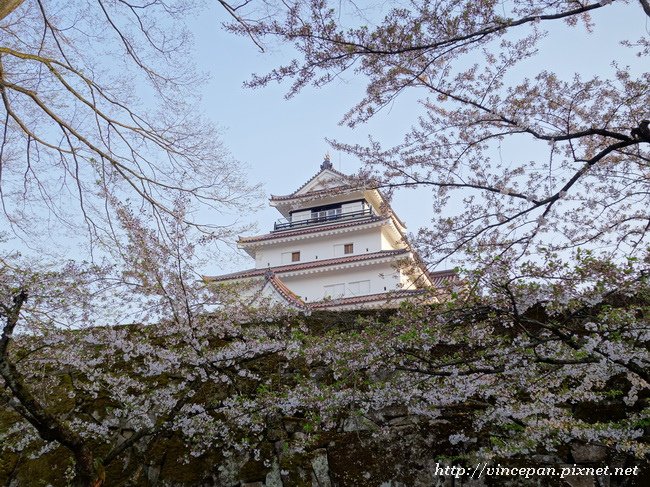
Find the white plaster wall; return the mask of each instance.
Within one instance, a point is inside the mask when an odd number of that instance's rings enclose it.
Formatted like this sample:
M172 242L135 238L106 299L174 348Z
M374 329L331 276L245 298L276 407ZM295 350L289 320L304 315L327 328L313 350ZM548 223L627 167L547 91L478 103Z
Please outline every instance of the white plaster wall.
M255 268L263 268L283 265L282 254L291 252L300 251L300 263L335 258L334 246L349 243L354 243L354 253L346 255L358 255L388 249L383 247L380 226L371 229L352 231L335 235L312 238L285 243L262 246L256 252Z
M370 280L369 292L362 294L374 294L402 289L399 272L388 263L383 264L374 264L340 270L314 273L291 277L280 274L279 276L286 285L295 293L308 302L319 301L325 297L325 286L339 284L345 284L345 297L354 296L349 287L349 283Z
M402 272L400 272L400 279L402 287L402 289L408 290L409 289L416 289L417 287L409 276ZM424 285L424 281L420 284Z
M386 227L382 227L381 236L381 250L389 250L405 248L406 246L404 242L400 239L396 240L394 236L391 235L392 232L389 232Z

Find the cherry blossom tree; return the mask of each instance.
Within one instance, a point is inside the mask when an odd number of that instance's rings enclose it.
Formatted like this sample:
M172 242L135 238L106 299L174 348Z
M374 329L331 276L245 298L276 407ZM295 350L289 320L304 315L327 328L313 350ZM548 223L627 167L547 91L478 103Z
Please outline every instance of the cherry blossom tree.
M312 433L353 428L391 441L411 434L430 439L426 448L434 455L485 461L524 460L528 466L568 463L587 444L599 453L588 461L611 465L614 460L647 467L649 370L648 281L647 263L632 259L620 266L586 252L580 252L572 266L552 255L542 264L528 264L517 271L495 266L478 272L472 281L482 285L451 296L447 301L434 305L410 304L387 320L364 319L353 330L337 328L324 335L305 337L300 353L314 370L325 367L330 372L287 389L284 400L274 399L285 414L293 414L301 406L312 419ZM398 415L406 420L396 429L390 421ZM635 479L620 479L623 485Z
M348 415L356 413L378 430L387 425L382 411L398 406L432 424L449 423L448 453L498 458L558 452L578 444L591 444L641 460L647 453L648 338L647 307L649 223L648 191L650 74L645 70L649 44L647 37L625 41L618 49L638 55L629 67L612 58L611 69L596 76L584 76L535 64L548 29L584 29L602 35L603 25L592 20L615 9L635 9L642 20L650 16L647 0L590 2L517 0L512 2L458 1L361 3L300 0L288 4L270 1L248 7L257 20L230 30L292 47L293 59L269 72L255 75L248 83L253 88L290 81L287 97L296 95L310 85L318 88L351 76L365 85L365 96L343 114L342 123L354 128L371 120L394 103L409 103L408 92L420 98L412 123L400 144L389 148L372 138L368 144L331 143L364 162L360 178L383 189L430 187L434 192L432 224L420 231L415 242L424 260L434 266L452 255L464 261L467 277L464 291L450 290L454 298L434 306L416 305L403 309L390 323L369 321L353 333L336 333L306 341L305 358L318 365L333 364L331 383L309 382L287 391L286 410L291 411L299 402L312 410L317 431L338 428ZM498 151L511 143L526 148L531 155L501 160Z
M179 191L189 197L196 212L188 212L188 222L206 233L218 232L226 238L238 230L232 224L257 194L237 162L225 151L213 126L197 111L197 87L203 79L194 69L186 20L201 11L202 2L163 2L89 1L63 5L45 0L3 2L0 15L0 199L3 225L33 244L46 228L59 232L71 229L76 236L84 226L91 240L114 237L109 197L133 201L150 208L153 217L160 225ZM206 221L207 215L224 215L223 222Z
M63 450L72 485L103 485L106 469L142 461L155 438L176 433L186 440L188 455L197 455L212 447L246 448L242 439L256 430L241 404L257 379L246 367L286 346L284 330L265 320L273 318L273 309L249 310L231 290L211 290L202 280L197 254L219 241L228 240L241 229L231 223L256 200L257 192L218 140L216 131L194 110L196 86L202 80L193 69L184 20L200 11L194 2L78 2L68 5L40 0L3 2L0 8L0 87L2 130L0 145L0 200L2 225L35 246L49 242L43 230L79 230L79 224L85 225L91 244L102 244L96 264L70 262L64 265L10 253L0 261L0 317L3 323L0 344L0 398L4 421L0 430L2 449L37 456ZM231 219L224 224L207 224L200 219L216 213ZM265 326L242 326L263 320Z
M403 143L393 148L336 144L365 161L364 177L379 187L431 186L437 193L433 226L421 232L419 246L430 264L460 251L490 265L469 270L464 288L450 289L443 303L407 305L389 320L362 319L354 326L310 334L307 326L295 333L267 309L249 310L203 284L192 257L196 249L187 215L197 203L238 204L237 173L225 162L221 172L208 165L213 152L197 119L174 119L185 110L174 90L191 85L182 67L176 23L186 4L98 2L56 9L45 2L9 2L3 15L0 81L5 117L1 161L5 216L19 226L36 204L66 218L55 194L68 187L93 235L106 230L121 244L114 251L123 264L39 266L6 256L0 270L0 310L3 332L0 344L1 400L14 411L15 427L3 431L2 447L41 455L59 447L68 452L74 485L102 485L104 468L146 457L151 439L174 431L182 435L190 455L229 445L249 450L272 414L310 419L304 433L340 431L351 419L392 435L387 410L399 407L428 433L447 423L441 440L451 454L497 458L555 453L578 444L595 444L634 463L647 454L648 379L648 261L643 253L647 244L648 74L615 65L612 78L562 80L549 70L513 82L514 67L532 57L546 24L589 22L589 13L612 8L621 1L595 3L519 1L509 3L450 1L392 4L382 19L352 3L353 18L339 15L338 7L321 0L290 4L266 2L264 15L221 1L237 21L231 28L261 44L270 36L296 45L298 59L250 82L253 87L293 78L292 95L311 83L320 87L346 71L367 77L366 97L344 116L352 127L367 120L409 88L421 90L423 111ZM532 163L503 167L493 162L491 152L500 141L514 138L542 145L550 152ZM135 114L125 73L138 73L170 108L163 117ZM291 381L260 376L251 364L278 355L295 366ZM597 244L631 255L628 260L611 260L586 250L575 251L571 265L552 252ZM113 37L115 52L85 35L100 25ZM125 71L110 73L102 59L102 54L124 56ZM136 210L119 202L128 193L147 203ZM633 47L646 57L649 43L644 38ZM646 0L628 5L650 16ZM464 203L457 215L450 209L457 193ZM474 65L476 52L485 57L486 63ZM215 187L214 175L227 179Z
M175 221L166 221L169 237L163 240L124 206L116 211L123 224L129 226L129 241L119 248L124 252L124 265L99 266L70 263L59 269L19 267L16 258L2 261L0 315L3 319L0 346L0 381L2 402L14 411L1 433L3 451L22 451L37 456L63 448L69 452L72 485L103 486L106 469L118 462L142 462L154 438L175 432L187 441L187 456L198 455L213 447L235 450L249 447L241 438L251 437L260 426L246 414L245 400L247 388L254 392L258 381L250 365L287 348L288 339L280 321L269 323L273 310L249 310L229 293L210 290L192 270L193 243L188 240L188 229L181 211ZM262 321L263 327L251 324Z
M0 197L2 230L10 230L34 247L51 242L45 230L78 234L80 225L85 226L91 244L101 244L98 262L58 264L9 252L0 263L0 317L3 323L0 344L0 395L4 410L14 411L0 432L2 448L39 456L61 449L66 450L73 485L103 485L105 469L130 460L134 446L145 450L155 436L179 430L196 452L225 440L232 430L227 417L241 413L231 395L233 380L244 364L283 346L274 336L274 327L241 329L241 322L255 320L230 292L215 293L204 285L195 260L198 250L230 238L240 229L231 223L257 196L240 167L221 145L213 127L196 112L196 88L201 79L193 69L185 20L201 6L192 2L77 2L65 5L54 1L4 1L0 7ZM201 218L225 215L226 224L206 224ZM215 399L210 402L195 399L206 395Z
M231 26L234 32L254 34L258 39L292 45L296 58L270 72L255 75L249 83L253 88L290 79L289 97L311 84L317 88L345 77L356 77L366 85L365 97L345 113L341 122L353 127L368 121L409 91L420 98L411 127L401 144L389 148L372 139L368 145L334 142L335 147L358 157L364 164L363 176L382 188L429 187L435 192L431 227L423 230L418 240L422 254L434 265L451 255L458 255L472 248L488 256L514 247L521 256L544 249L561 249L598 245L620 255L644 250L648 242L648 164L649 74L643 70L648 53L648 38L631 39L618 50L638 50L636 65L619 65L614 58L610 72L588 77L577 75L568 77L534 63L548 28L589 29L602 36L602 24L594 24L591 17L615 9L635 9L642 19L650 15L647 0L594 2L517 0L508 3L488 1L385 2L381 4L300 0L283 7L282 2L267 2L256 23ZM499 159L499 149L511 144L526 148L530 155ZM264 16L269 9L274 9L274 16Z

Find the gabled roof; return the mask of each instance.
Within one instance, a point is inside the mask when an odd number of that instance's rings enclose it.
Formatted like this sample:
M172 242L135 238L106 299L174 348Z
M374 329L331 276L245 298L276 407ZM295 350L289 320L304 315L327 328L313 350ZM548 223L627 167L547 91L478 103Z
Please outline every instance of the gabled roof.
M261 289L259 294L261 294L267 285L272 287L289 305L294 306L302 310L306 310L310 308L293 292L276 276L274 272L269 269L265 274L265 284Z
M261 276L270 270L274 273L278 274L308 269L328 267L336 265L376 260L391 257L410 254L407 249L399 249L395 250L387 250L369 253L329 259L318 260L302 263L285 265L267 268L255 268L229 274L217 276L209 276L205 279L211 282L215 282Z
M363 189L357 188L351 184L352 180L349 176L333 168L328 155L325 159L321 165L319 172L308 180L295 191L287 195L271 195L270 201L282 201L309 196L316 196L333 192L337 192L346 191L352 189ZM317 182L321 182L325 187L310 189L310 186L315 187ZM334 181L341 184L328 185Z
M308 201L314 199L359 191L364 192L366 197L369 201L374 200L372 204L380 214L390 215L401 228L400 232L407 227L395 213L386 199L383 193L377 188L365 185L350 176L339 171L333 168L328 155L326 157L317 173L311 178L292 193L285 195L271 195L270 199L271 205L276 207L286 218L287 214L280 208L289 205L293 202L304 200ZM320 179L323 180L324 185L336 179L342 183L318 189L308 188Z

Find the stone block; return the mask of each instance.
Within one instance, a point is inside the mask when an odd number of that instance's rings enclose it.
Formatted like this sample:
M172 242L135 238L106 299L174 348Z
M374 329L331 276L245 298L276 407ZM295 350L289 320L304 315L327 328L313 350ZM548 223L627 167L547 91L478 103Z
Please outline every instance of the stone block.
M329 464L326 449L315 450L311 463L312 469L312 487L332 487L329 472Z
M598 445L574 443L571 447L571 451L573 458L576 463L595 463L604 461L607 457L608 453L608 449L606 447Z

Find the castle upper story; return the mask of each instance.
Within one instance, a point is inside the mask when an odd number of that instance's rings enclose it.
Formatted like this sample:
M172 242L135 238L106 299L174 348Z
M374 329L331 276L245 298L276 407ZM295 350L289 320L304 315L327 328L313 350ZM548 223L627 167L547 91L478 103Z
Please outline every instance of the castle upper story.
M295 191L287 195L271 196L270 203L282 216L268 233L240 238L237 245L255 260L255 268L210 279L216 282L257 282L260 288L250 296L274 297L295 307L345 309L370 306L380 306L393 299L401 300L422 292L450 273L429 273L410 247L405 235L405 228L379 190L334 169L327 156L317 173Z

